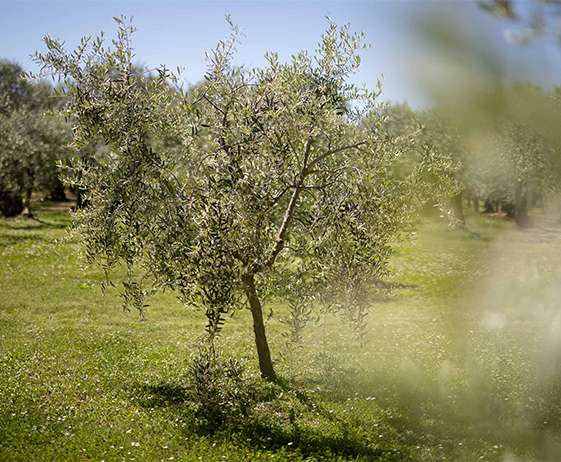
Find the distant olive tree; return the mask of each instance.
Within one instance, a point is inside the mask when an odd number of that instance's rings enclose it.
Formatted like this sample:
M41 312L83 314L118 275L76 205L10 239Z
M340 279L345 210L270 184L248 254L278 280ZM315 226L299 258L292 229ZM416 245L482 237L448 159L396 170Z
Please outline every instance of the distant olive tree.
M383 128L394 142L398 143L402 154L394 163L394 174L403 179L408 176L416 181L414 194L418 202L439 208L447 217L451 227L463 227L465 222L461 199L469 188L465 168L467 152L458 130L452 121L435 109L414 111L406 104L384 104L377 110L377 114L384 119Z
M502 210L520 226L525 227L530 224L528 213L531 203L531 198L536 195L542 195L545 191L558 188L549 168L550 147L536 132L532 131L530 127L521 125L511 120L505 120L502 127L493 133L487 145L488 149L482 154L483 159L473 165L478 170L481 180L481 190L485 192L485 197L492 202L501 206Z
M2 135L0 142L0 191L8 192L22 202L22 215L32 217L31 196L33 191L51 191L58 178L58 164L71 156L72 152L69 146L71 134L68 126L57 113L50 114L23 109L12 111L9 115L0 117L0 131ZM4 215L14 215L8 211L5 211Z
M57 163L64 161L70 156L71 151L68 145L71 138L70 128L57 110L60 102L54 95L52 87L44 81L37 82L26 80L22 69L18 64L0 60L0 214L12 216L22 213L27 216L33 216L30 204L32 191L59 192L62 185L58 177Z
M67 89L69 114L76 120L75 141L78 147L100 138L108 149L94 163L77 165L74 172L88 194L89 206L75 215L90 260L103 261L107 269L122 261L129 268L124 292L127 302L142 311L147 291L168 288L177 290L183 303L200 307L205 311L210 339L219 331L227 314L245 305L250 309L261 375L270 380L275 378L263 314L263 300L271 295L294 300L294 294L303 293L312 305L315 294L329 291L352 322L362 324L371 300L368 291L373 281L387 270L386 261L396 236L410 220L414 198L414 175L396 176L393 169L402 151L383 127L383 118L373 118L365 125L365 117L374 107L376 92L358 88L348 81L359 65L363 37L330 23L314 54L302 51L283 63L275 53L266 54L266 66L250 70L232 65L239 30L232 25L232 34L208 55L208 70L202 83L188 92L174 86L174 77L163 67L152 80L141 79L133 71L134 54L130 46L132 27L118 18L119 33L110 48L101 39L83 40L77 51L67 52L59 41L46 37L47 52L36 55L46 72L56 73L73 82Z
M33 85L28 81L24 79L24 71L19 64L5 60L0 60L0 113L5 115L13 111L24 107L28 107L35 102Z
M435 191L438 195L436 199L440 209L447 217L450 227L460 229L465 228L465 215L463 205L464 199L473 189L466 166L470 155L460 130L453 120L440 113L436 108L418 113L419 120L423 127L418 137L417 142L426 154L433 157L429 165L439 165L438 169L430 168L427 173L432 179Z
M487 97L492 101L501 98L503 107L487 126L478 128L476 136L470 136L475 142L466 161L467 175L474 191L485 200L485 211L490 212L498 212L499 208L523 227L529 224L528 210L537 199L559 189L559 180L561 171L559 167L559 140L557 128L561 108L553 95L545 93L542 89L525 84L518 84L498 89Z

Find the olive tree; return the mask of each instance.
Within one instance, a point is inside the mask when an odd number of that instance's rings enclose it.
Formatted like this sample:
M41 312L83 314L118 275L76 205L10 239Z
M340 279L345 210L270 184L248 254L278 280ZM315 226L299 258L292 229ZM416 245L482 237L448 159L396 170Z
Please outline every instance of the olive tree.
M57 109L59 101L53 94L52 87L45 81L34 82L24 78L23 69L17 64L5 61L0 61L0 139L0 213L7 216L13 216L22 212L31 217L30 201L32 191L39 190L52 191L61 186L58 176L57 162L65 160L69 156L70 128L61 117Z
M34 93L34 86L28 81L23 78L24 70L19 64L5 60L0 60L0 114L7 114L17 109L34 105L38 99Z
M458 130L450 119L436 109L415 111L406 104L385 104L376 111L384 120L383 129L389 133L393 142L398 143L402 154L394 163L397 174L403 177L409 176L415 180L414 195L418 204L426 203L433 207L437 207L446 214L450 225L454 227L463 227L465 223L462 205L462 197L465 191L470 188L465 169L467 153Z
M0 191L6 191L20 199L23 207L22 214L28 217L32 217L31 202L31 195L33 191L51 189L59 174L57 164L68 158L72 152L68 145L70 141L70 129L57 113L48 114L38 111L32 111L24 109L18 109L5 116L0 116L0 130L3 135L0 141ZM13 214L6 210L2 210L4 214L8 216Z
M167 68L159 68L156 79L140 79L133 71L134 54L130 45L131 26L118 18L119 32L111 47L100 37L92 41L84 39L78 49L68 53L59 41L46 37L47 52L36 55L45 72L57 73L74 83L67 87L70 115L76 119L75 142L78 147L101 138L107 151L92 164L75 165L74 174L88 194L88 207L75 215L89 259L101 261L108 269L123 261L128 269L124 293L127 302L142 310L146 293L155 289L174 289L184 303L204 309L210 339L219 331L228 312L246 306L250 309L261 375L271 381L275 376L263 315L263 301L269 297L319 293L326 287L355 322L363 322L369 286L376 277L384 273L391 243L410 217L414 181L411 176L395 176L393 170L401 151L384 129L382 118L364 124L365 116L373 107L377 93L356 87L348 81L359 65L363 37L330 23L314 53L301 52L282 63L276 53L267 54L264 67L249 70L232 64L239 33L233 25L231 36L208 54L208 70L202 83L190 91L183 91ZM298 284L291 284L297 274Z
M485 208L487 212L498 211L499 207L511 217L521 226L529 224L528 209L536 199L559 188L559 147L556 125L559 119L559 107L553 96L538 88L525 84L518 84L496 90L487 97L490 101L502 99L502 108L496 113L487 126L481 127L470 137L465 136L466 140L473 139L472 148L466 162L467 177L478 195L485 198Z
M493 132L486 144L487 148L472 165L473 170L478 173L481 180L481 189L490 200L501 205L502 209L509 216L514 219L519 226L524 227L529 224L528 210L531 197L543 194L548 189L555 189L556 183L555 175L551 175L549 159L551 155L547 142L528 126L523 125L512 120L505 120L500 128Z

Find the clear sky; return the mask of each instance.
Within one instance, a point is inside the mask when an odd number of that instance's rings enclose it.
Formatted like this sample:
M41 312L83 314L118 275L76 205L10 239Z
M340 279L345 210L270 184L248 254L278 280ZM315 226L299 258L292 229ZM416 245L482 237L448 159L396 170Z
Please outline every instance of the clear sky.
M75 46L81 36L102 31L111 36L115 28L111 17L119 15L132 16L138 30L133 44L140 62L154 68L163 63L170 68L185 66L187 82L197 82L205 71L204 53L228 33L224 15L228 12L246 35L238 52L237 62L251 67L262 63L265 50L278 51L284 58L301 49L313 49L326 24L325 15L329 16L338 23L350 23L353 30L365 32L372 47L363 54L363 65L355 80L373 87L378 79L382 80L384 98L394 101L408 101L414 106L427 104L427 100L417 82L418 65L430 65L433 57L415 32L416 23L428 14L445 11L458 22L468 35L496 51L496 58L511 78L529 78L545 85L561 84L561 46L540 41L521 48L508 45L504 39L505 24L480 10L474 2L457 0L440 1L418 0L348 0L308 1L246 0L229 1L159 0L0 0L0 57L19 62L26 70L36 70L29 56L35 51L44 49L40 38L47 33L66 41L69 48Z

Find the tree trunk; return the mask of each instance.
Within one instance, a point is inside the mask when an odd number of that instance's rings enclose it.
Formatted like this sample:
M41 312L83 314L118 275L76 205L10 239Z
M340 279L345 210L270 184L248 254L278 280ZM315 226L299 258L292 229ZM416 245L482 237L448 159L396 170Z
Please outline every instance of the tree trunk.
M517 181L515 189L515 220L517 224L521 227L526 227L529 225L528 208L528 203L526 185L521 181Z
M492 201L488 198L486 198L484 204L484 213L495 213L496 211L495 207Z
M68 200L65 193L64 185L61 180L56 176L51 183L49 193L47 197L49 200L56 201L66 201Z
M78 209L80 209L84 207L83 196L82 190L78 187L75 191L76 199L76 204L75 208Z
M450 198L450 205L452 214L452 218L454 221L453 226L459 228L465 228L465 218L463 208L462 196L462 192L458 193Z
M84 199L85 191L79 187L77 187L74 191L74 192L76 196L76 201L75 210L85 208L88 206L88 201Z
M516 212L516 208L514 203L510 202L506 202L502 204L502 211L504 211L507 217L513 219L511 218L515 218Z
M17 216L21 214L24 208L22 199L20 193L16 192L8 191L0 191L0 215L7 217L13 217Z
M271 381L276 380L276 375L274 371L269 348L266 336L261 303L255 287L254 276L251 274L242 277L245 293L248 299L253 319L253 326L261 376L265 379Z
M29 218L33 218L33 214L31 210L31 198L32 192L31 188L28 188L25 192L23 203L24 207L22 214L25 217Z

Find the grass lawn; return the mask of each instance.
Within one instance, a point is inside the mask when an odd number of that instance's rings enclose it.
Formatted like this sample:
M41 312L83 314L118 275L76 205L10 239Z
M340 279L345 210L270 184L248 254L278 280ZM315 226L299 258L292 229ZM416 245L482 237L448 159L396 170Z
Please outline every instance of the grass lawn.
M284 306L272 304L273 315L267 324L275 364L286 385L272 387L270 400L260 403L255 417L231 429L208 434L194 424L192 406L184 400L184 374L206 320L202 313L182 307L171 292L152 297L145 321L134 312L123 312L117 288L99 289L104 274L98 267L83 268L78 242L65 231L71 219L62 207L44 206L33 220L0 220L0 461L66 460L99 460L257 461L261 460L464 461L490 460L494 461L561 460L561 228L543 218L530 231L520 231L504 220L469 216L468 231L453 231L434 219L427 220L410 239L396 246L390 280L396 288L378 296L370 314L365 346L358 345L344 321L332 315L306 330L303 345L287 347ZM239 311L226 323L219 345L225 352L246 362L250 375L257 376L249 311Z

